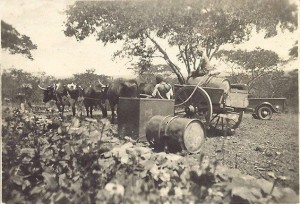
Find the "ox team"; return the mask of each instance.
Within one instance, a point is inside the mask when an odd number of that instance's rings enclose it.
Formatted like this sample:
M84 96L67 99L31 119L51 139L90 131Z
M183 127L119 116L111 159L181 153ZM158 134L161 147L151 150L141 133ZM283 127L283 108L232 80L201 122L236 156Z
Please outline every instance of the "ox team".
M146 88L146 91L151 97L169 99L173 98L173 93L172 86L164 81L162 76L158 75L156 78L157 85L155 86L148 84L141 84L140 90L136 80L132 79L131 80L120 78L115 79L108 85L103 85L100 81L97 85L84 88L80 86L73 83L65 85L61 83L57 83L51 86L47 86L47 88L42 87L38 84L39 88L43 90L43 102L45 103L54 100L58 109L60 113L61 117L63 117L64 111L65 106L70 106L74 117L76 113L76 104L81 103L86 108L87 117L93 117L92 111L94 107L99 106L101 107L103 117L107 117L107 111L104 105L106 98L109 102L110 107L112 114L112 121L114 121L115 115L115 107L119 101L119 97L138 97L140 93L144 93Z

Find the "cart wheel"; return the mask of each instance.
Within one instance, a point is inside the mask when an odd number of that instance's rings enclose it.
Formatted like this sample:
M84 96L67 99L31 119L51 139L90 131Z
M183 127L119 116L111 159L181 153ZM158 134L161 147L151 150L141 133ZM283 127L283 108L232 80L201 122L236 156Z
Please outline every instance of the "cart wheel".
M175 115L183 115L184 117L193 118L197 118L201 120L202 122L208 126L211 120L212 116L212 111L213 113L211 99L207 93L203 88L194 86L185 86L176 91L175 96Z
M225 135L232 135L235 133L235 129L238 128L241 123L244 113L244 111L240 111L242 112L223 114L214 114L210 124L210 130L216 131L218 133Z
M266 120L268 120L272 118L273 113L272 109L268 106L262 106L258 109L257 113L257 117L258 115L259 119Z

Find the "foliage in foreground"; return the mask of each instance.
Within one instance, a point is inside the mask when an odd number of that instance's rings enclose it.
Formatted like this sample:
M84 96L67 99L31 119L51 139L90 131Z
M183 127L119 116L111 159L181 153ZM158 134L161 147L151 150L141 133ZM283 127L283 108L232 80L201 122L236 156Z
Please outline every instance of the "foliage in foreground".
M273 202L284 203L289 202L298 203L298 195L289 188L280 188L265 180L243 175L237 169L228 169L215 162L211 163L201 154L199 160L166 153L155 153L146 144L138 143L127 138L121 140L116 138L112 127L105 119L98 122L94 120L82 121L75 117L69 122L62 122L54 116L42 116L31 114L22 114L17 110L6 109L3 113L3 185L3 201L11 203L118 203L135 203L143 201L154 203L167 201L185 203L195 202L216 203L260 203Z

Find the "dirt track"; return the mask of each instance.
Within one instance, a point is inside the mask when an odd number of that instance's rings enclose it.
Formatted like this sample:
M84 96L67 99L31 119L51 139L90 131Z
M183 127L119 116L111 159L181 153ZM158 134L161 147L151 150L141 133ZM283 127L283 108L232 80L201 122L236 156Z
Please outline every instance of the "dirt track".
M274 180L268 174L268 172L273 172L277 176L285 176L289 178L285 182L281 182L281 185L288 186L299 192L299 155L298 124L298 118L296 114L291 115L285 114L275 114L271 120L266 121L254 119L250 114L245 114L242 122L240 126L237 130L234 136L229 136L225 137L209 135L202 151L206 155L212 159L216 159L232 168L236 167L244 173L260 178L262 177L268 180ZM223 144L224 144L224 148L222 149Z

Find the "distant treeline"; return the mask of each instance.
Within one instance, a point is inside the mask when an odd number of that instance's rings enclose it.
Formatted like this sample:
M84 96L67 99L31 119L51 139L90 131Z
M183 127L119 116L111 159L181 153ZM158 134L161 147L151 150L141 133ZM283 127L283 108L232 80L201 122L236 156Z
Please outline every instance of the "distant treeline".
M2 78L2 102L9 100L16 103L25 99L34 103L38 104L42 103L42 91L38 88L38 84L45 87L53 84L59 81L66 84L68 83L75 82L83 87L98 84L100 80L102 84L107 84L112 80L111 76L95 74L95 69L88 69L83 73L79 73L75 74L71 77L63 79L58 79L52 76L49 76L44 73L32 73L26 72L20 69L13 68L3 71ZM288 107L298 111L298 69L296 69L287 73L281 72L274 72L263 76L252 84L250 92L251 97L283 97L287 98L287 103ZM139 83L145 82L148 83L155 83L155 75L158 73L153 72L149 73L137 73ZM238 75L232 75L227 78L232 82L230 83L243 83L247 84L248 76L240 74ZM177 78L170 73L166 72L159 72L162 73L167 81L172 84L178 83Z

